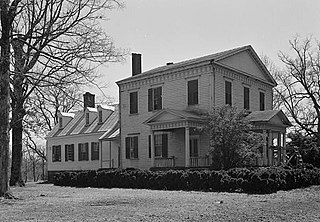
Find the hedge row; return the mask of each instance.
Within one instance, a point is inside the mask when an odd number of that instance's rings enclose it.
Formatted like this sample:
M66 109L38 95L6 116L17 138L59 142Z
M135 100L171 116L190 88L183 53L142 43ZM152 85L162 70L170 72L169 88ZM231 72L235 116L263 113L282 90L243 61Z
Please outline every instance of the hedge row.
M320 169L316 168L312 169L292 169L281 167L266 167L262 168L237 168L226 171L221 171L203 170L199 171L193 170L182 170L154 171L133 169L123 170L119 169L113 170L91 171L71 172L60 173L55 176L54 181L54 185L63 186L86 187L113 188L129 188L142 189L171 190L216 191L256 193L271 193L280 190L286 190L311 186L312 185L320 185Z

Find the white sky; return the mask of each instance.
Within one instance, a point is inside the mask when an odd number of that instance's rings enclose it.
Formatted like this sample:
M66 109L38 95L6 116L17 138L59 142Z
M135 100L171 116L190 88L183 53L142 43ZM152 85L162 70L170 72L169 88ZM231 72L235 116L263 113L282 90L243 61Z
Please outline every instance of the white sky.
M265 54L277 63L279 50L286 52L290 51L288 41L298 35L305 37L311 35L320 41L320 0L206 0L124 0L125 8L121 10L114 10L105 16L110 19L104 23L103 27L109 35L113 37L115 44L119 47L128 49L132 52L142 53L142 71L164 65L168 62L177 62L241 46L250 44L259 55ZM109 85L103 90L105 94L114 98L114 102L118 102L118 88L115 82L121 79L131 76L131 57L127 56L127 61L122 64L107 64L98 70L104 77L102 81Z

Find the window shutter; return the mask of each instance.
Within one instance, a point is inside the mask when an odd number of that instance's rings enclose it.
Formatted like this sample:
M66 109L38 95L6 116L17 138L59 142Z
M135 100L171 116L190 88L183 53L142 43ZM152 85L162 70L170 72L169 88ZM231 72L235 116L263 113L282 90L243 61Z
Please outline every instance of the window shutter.
M88 143L85 143L85 149L86 155L85 160L87 160L88 162L89 158L89 154L88 156L89 151L89 147Z
M148 138L148 153L149 151L148 155L150 159L151 157L151 135L149 135Z
M55 160L55 146L52 146L52 162L56 161Z
M78 144L78 160L81 161L82 160L81 155L81 144Z
M148 89L148 111L152 111L153 109L153 89Z
M94 142L91 142L91 160L94 160L95 158L94 146Z
M70 145L65 145L65 161L68 161L68 146Z
M62 157L61 159L61 145L59 145L58 148L58 161L61 161Z
M134 141L134 146L133 150L134 154L134 158L138 158L138 137L133 137Z
M225 81L225 101L226 105L228 105L232 106L232 86L231 82Z
M162 157L168 157L168 136L167 134L163 134L162 137Z
M130 159L130 137L126 137L125 139L126 149L126 159Z
M154 103L157 105L154 105L154 109L158 110L162 109L162 87L157 87L159 88L155 88L154 97Z
M74 144L72 144L71 147L71 160L74 161Z

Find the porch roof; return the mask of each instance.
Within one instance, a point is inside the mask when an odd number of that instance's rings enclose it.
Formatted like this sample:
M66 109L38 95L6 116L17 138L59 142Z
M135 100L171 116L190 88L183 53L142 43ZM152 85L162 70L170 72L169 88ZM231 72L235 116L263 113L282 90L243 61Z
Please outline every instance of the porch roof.
M274 125L280 127L287 127L292 126L291 122L289 120L286 116L282 111L283 110L267 110L263 111L255 111L249 114L247 118L253 123L256 124L269 124Z
M186 111L180 110L168 109L164 109L159 111L152 116L143 123L150 126L152 130L161 130L177 128L188 127L198 127L203 125L204 121L199 115L193 112Z

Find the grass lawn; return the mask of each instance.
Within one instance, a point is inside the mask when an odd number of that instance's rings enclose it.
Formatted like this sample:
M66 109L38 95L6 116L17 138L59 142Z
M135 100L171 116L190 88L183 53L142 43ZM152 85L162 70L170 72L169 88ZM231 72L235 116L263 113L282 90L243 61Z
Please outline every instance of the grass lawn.
M15 200L8 200L0 199L0 221L300 221L320 221L320 186L315 186L308 188L289 191L280 191L274 194L260 195L253 195L233 193L221 193L199 192L143 190L129 189L109 189L58 187L50 184L41 184L29 183L23 188L17 187L11 189L14 195L21 199Z

